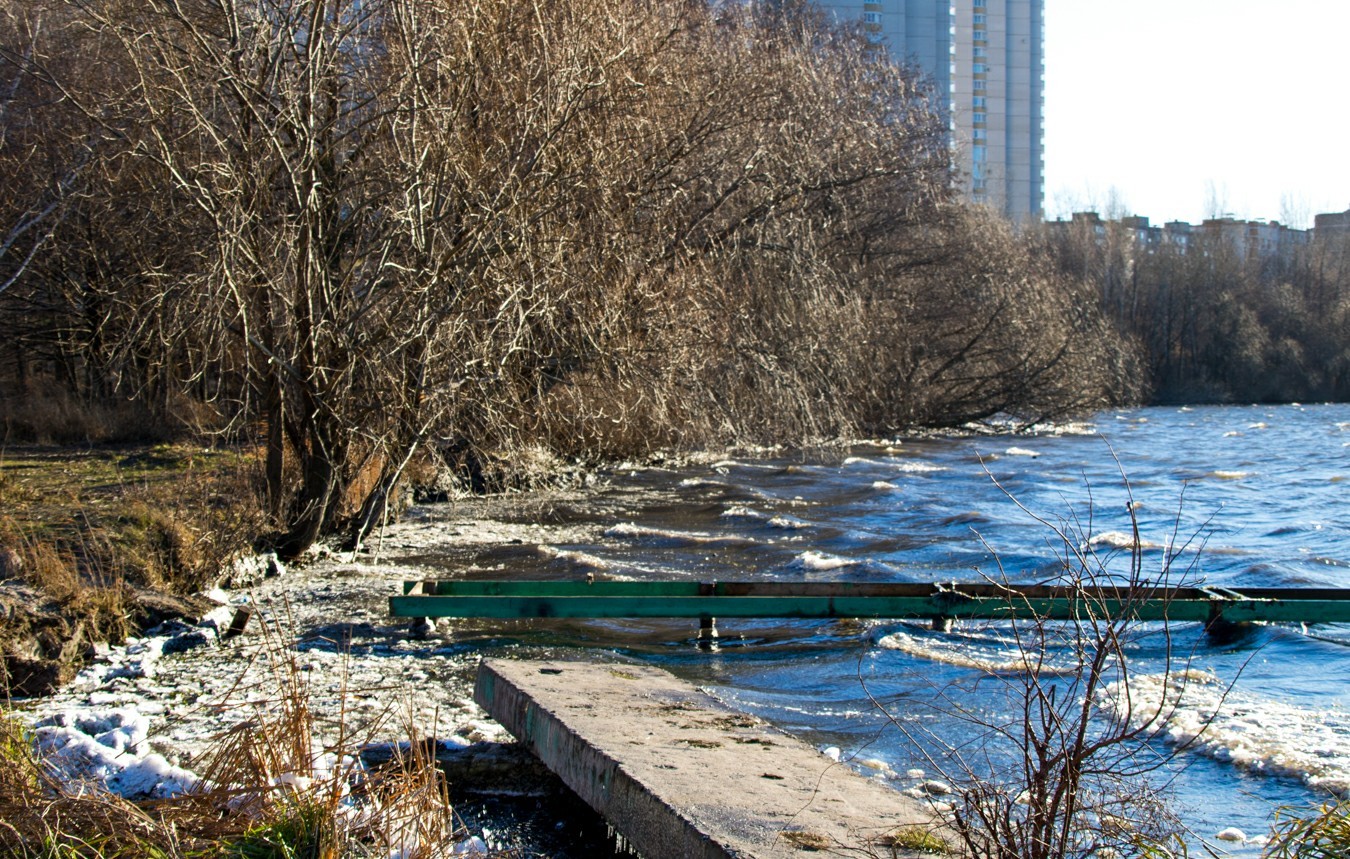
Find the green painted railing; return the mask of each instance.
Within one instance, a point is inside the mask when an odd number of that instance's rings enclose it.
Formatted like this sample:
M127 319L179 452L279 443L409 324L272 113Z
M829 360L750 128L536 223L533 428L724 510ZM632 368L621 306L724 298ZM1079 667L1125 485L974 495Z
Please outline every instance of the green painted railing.
M457 618L874 618L991 619L1036 618L1078 620L1092 617L1235 623L1260 622L1350 623L1350 589L1244 588L1241 592L1220 588L1177 587L1072 587L1036 585L815 582L566 581L455 581L404 582L404 595L389 598L391 614L397 617Z

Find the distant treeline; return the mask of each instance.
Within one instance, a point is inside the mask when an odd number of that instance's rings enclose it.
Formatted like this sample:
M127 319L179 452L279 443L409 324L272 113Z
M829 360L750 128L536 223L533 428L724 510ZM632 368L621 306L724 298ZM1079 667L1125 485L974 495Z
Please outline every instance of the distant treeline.
M1089 221L1044 230L1045 247L1064 274L1082 279L1098 293L1103 311L1138 347L1148 367L1148 391L1153 402L1178 403L1350 401L1350 233L1318 232L1312 243L1258 256L1217 231L1196 231L1185 246L1166 243L1148 246L1135 242L1134 232L1117 221L1104 221L1099 230Z
M488 489L531 454L593 461L670 447L884 434L915 425L954 425L1004 412L1038 420L1137 399L1145 377L1132 346L1101 313L1089 279L992 218L954 202L944 118L933 111L918 74L877 61L857 32L835 30L793 3L708 4L686 0L481 0L0 0L0 316L4 425L7 439L112 439L189 427L259 444L265 466L261 482L282 550L297 553L326 531L362 532L381 517L409 469L447 473Z

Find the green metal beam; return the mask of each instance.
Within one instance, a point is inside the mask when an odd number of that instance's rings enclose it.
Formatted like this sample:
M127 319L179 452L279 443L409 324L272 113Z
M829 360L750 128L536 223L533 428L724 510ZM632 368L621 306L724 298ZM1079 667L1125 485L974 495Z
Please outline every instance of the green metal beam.
M1077 588L1034 585L796 582L584 581L433 581L404 583L404 595L390 598L390 613L397 617L572 618L718 617L723 618L1039 618L1073 620L1118 618L1237 623L1256 621L1281 622L1350 622L1350 589L1253 588L1238 592L1225 589L1140 587Z

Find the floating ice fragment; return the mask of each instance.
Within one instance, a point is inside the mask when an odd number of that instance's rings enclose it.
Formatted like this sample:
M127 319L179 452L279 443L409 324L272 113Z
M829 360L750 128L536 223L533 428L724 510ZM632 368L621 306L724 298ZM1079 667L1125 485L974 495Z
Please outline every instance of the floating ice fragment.
M451 855L465 855L469 856L480 855L487 855L489 851L487 844L480 836L473 836L469 838L459 842L452 848Z
M1242 843L1246 841L1246 835L1242 830L1235 827L1228 827L1216 834L1215 838L1222 841L1237 843Z

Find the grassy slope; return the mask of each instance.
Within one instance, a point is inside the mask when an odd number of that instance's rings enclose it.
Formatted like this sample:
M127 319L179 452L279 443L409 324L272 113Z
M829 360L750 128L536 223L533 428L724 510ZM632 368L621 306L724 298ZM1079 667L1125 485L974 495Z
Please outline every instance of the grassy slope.
M253 489L254 463L248 454L230 450L210 450L184 444L9 448L0 459L0 687L17 696L38 694L72 676L94 641L118 641L171 615L193 612L197 605L181 598L211 584L234 554L246 549L263 525Z

